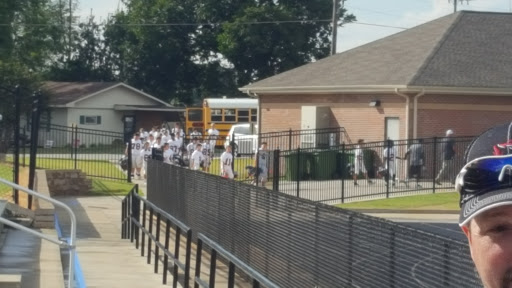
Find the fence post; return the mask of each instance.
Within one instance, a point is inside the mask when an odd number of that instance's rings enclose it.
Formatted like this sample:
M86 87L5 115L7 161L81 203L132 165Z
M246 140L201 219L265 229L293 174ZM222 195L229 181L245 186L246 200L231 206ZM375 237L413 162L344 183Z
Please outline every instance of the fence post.
M34 92L32 96L33 97L32 108L31 146L30 156L29 173L29 179L28 188L34 191L34 182L36 165L36 161L38 138L39 125L40 111L40 92ZM28 209L32 209L32 195L28 195Z
M434 154L433 159L433 168L432 173L433 171L432 177L433 193L435 193L436 187L436 176L437 156L437 137L434 137L434 141L433 153Z
M232 136L231 134L231 140L229 144L231 147L232 154L232 158L231 167L232 171L235 171L234 167L235 167L234 163L235 161L235 157L236 153L235 148L235 141L234 143L235 138L235 134L234 131Z
M23 162L23 167L26 167L26 147L25 147L27 143L26 140L26 128L27 130L26 124L23 128L23 136L24 136L22 140L23 145L22 146L22 152L23 158L22 156Z
M343 141L342 145L341 164L341 173L340 171L341 177L341 203L344 203L345 198L344 191L345 193L344 184L344 175L347 164L346 163L346 157L345 153L346 153L345 147L345 143Z
M290 127L289 132L289 147L288 149L289 151L293 149L291 149L292 143L292 130Z
M19 159L20 149L19 145L20 141L20 107L21 105L20 86L16 84L15 93L15 108L14 139L15 144L14 147L14 177L13 181L15 184L19 184L19 169L20 163ZM16 205L18 203L18 190L13 188L13 197Z
M77 167L77 156L79 144L78 133L78 128L77 124L74 124L74 132L73 130L74 135L75 143L73 143L74 149L74 168L76 171Z
M273 173L273 190L275 191L279 191L279 187L280 169L280 150L278 149L276 150L274 150L274 154Z
M385 172L386 186L386 198L390 198L389 197L390 192L389 185L391 179L390 170L390 149L391 149L390 145L390 141L389 139L385 141L386 151L386 156L385 154L386 160L386 168L387 168Z
M297 161L296 178L297 182L296 189L296 196L300 198L300 147L298 147L297 150Z
M130 183L132 182L132 148L131 139L129 139L126 145L127 145L127 150L126 148L127 154L127 159L128 157L127 164L127 182Z

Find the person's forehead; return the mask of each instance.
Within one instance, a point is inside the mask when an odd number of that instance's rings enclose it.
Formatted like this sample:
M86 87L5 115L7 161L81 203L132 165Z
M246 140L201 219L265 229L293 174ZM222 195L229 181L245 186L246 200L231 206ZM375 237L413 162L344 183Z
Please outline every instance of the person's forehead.
M502 219L504 218L512 220L512 203L510 204L497 207L496 207L484 212L481 214L476 216L475 219L477 221L491 221L495 219Z

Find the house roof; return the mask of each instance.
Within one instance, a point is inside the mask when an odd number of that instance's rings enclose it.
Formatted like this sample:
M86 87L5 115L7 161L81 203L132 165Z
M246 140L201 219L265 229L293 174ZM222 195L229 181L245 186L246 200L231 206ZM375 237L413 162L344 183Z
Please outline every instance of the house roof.
M49 105L65 105L72 102L76 101L87 96L112 87L118 84L120 82L54 82L50 81L43 84L43 89L49 92Z
M240 90L247 92L317 91L324 90L341 91L352 88L364 87L376 90L381 89L444 87L448 89L459 88L512 89L512 58L507 55L512 47L512 14L468 11L461 11L361 46L282 73L240 88Z
M43 84L43 89L49 92L49 106L65 106L81 100L83 100L113 88L121 86L136 92L143 96L151 99L159 103L164 107L170 107L172 106L159 99L133 87L121 82L56 82L48 81Z

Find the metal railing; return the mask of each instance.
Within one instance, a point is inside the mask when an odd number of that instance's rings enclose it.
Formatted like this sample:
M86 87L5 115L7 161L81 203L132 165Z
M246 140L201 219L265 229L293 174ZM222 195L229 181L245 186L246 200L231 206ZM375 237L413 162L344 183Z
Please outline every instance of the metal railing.
M50 197L44 195L11 182L0 177L0 182L13 188L49 202L64 209L69 214L71 222L69 241L65 241L51 237L6 219L0 216L0 222L43 239L60 246L60 247L69 249L69 267L67 287L74 287L75 258L76 249L75 245L76 239L76 216L70 207L65 204Z
M189 287L191 256L192 230L186 225L152 203L143 198L138 195L138 185L135 185L126 197L122 200L122 213L121 218L122 224L121 239L129 239L133 244L134 240L136 248L140 250L143 258L147 252L147 264L151 264L153 254L154 256L154 273L158 273L159 267L159 262L163 261L162 283L167 284L168 265L169 261L172 263L173 287L178 287L178 270L181 269L184 273L185 280L184 285L185 288ZM185 261L180 261L181 249L180 245L182 236L184 236L186 241L184 255ZM169 251L169 247L172 235L172 228L174 231L174 252ZM162 228L164 231L164 243L161 242L160 236ZM160 259L160 249L163 254L163 260ZM152 243L154 243L154 253L152 253ZM142 214L140 213L141 209L142 204ZM156 231L152 228L155 227Z
M215 278L217 266L216 263L218 254L228 261L228 283L227 287L231 288L235 287L235 269L237 268L241 270L252 279L252 287L260 287L260 285L271 288L277 288L279 286L272 282L264 276L249 266L215 242L201 233L198 233L196 265L195 276L194 280L195 284L194 288L203 287L215 288ZM201 273L202 255L203 245L209 247L211 252L209 278L209 284L200 278Z

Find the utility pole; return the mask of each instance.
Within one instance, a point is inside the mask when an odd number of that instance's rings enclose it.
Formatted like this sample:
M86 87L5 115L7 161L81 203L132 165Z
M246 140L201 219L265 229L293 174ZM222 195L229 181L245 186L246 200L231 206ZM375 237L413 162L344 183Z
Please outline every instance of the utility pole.
M454 11L454 13L457 12L457 1L458 1L462 2L460 3L463 4L464 0L449 0L449 2L453 1ZM469 4L469 1L471 0L466 0L467 4Z
M69 24L68 39L69 43L68 44L68 60L71 60L72 42L72 29L73 15L72 4L72 0L69 0Z
M339 0L333 0L333 5L332 24L333 28L332 33L331 55L335 55L336 53L337 31L339 17L338 13L340 9L339 8L338 3L339 5ZM344 6L344 1L346 0L341 0L342 5L341 6L342 9Z

